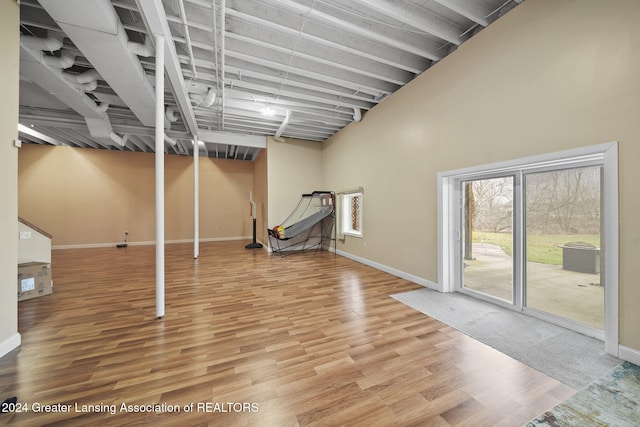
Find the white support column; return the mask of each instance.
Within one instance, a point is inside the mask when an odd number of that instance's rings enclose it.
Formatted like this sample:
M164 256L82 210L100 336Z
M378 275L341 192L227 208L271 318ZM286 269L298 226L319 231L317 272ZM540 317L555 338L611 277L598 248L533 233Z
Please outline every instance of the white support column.
M165 222L164 217L164 72L165 68L164 63L164 54L165 40L164 36L156 34L156 57L155 94L156 98L155 107L155 171L156 223L156 315L158 319L164 317L165 307L165 270L164 249L165 244L164 229Z
M194 173L194 259L197 259L199 256L199 144L198 140L196 136L194 136L193 139Z

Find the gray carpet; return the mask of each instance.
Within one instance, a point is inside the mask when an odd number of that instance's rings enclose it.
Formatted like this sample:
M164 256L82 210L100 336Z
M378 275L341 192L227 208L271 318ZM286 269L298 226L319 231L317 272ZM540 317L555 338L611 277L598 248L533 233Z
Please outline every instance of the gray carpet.
M582 388L620 364L621 360L605 353L603 342L515 311L510 310L458 293L440 293L426 288L408 292L392 295L393 298L474 338L576 389Z

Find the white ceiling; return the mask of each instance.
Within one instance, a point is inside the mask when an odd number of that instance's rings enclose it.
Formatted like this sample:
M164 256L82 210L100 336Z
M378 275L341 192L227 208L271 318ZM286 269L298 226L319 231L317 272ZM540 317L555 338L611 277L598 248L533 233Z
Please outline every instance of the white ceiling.
M268 135L322 142L345 126L365 115L368 110L456 49L456 48L523 0L72 0L21 0L20 139L31 143L148 152L154 151L155 34L166 35L165 62L165 153L192 155L194 136L201 141L200 152L210 157L254 160Z

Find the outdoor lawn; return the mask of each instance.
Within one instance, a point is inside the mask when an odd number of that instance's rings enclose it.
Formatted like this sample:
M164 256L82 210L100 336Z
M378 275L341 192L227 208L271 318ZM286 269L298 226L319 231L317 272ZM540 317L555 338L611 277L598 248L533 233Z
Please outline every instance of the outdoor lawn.
M531 262L536 262L545 264L562 265L562 245L572 242L579 242L588 243L600 248L600 235L557 234L552 235L528 235L526 244L527 260ZM512 254L512 233L498 233L473 231L473 242L493 244L501 247L508 255Z

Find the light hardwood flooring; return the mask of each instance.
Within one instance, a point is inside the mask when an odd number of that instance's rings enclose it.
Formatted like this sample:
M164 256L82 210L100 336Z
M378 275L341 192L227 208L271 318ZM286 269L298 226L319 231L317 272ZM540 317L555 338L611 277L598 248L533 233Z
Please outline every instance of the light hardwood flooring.
M392 299L388 295L420 288L415 284L328 252L293 254L284 258L259 250L244 250L245 241L202 243L200 259L193 260L191 244L166 245L166 316L158 321L155 316L155 250L153 246L54 251L52 265L54 294L19 303L19 331L23 337L21 348L0 359L0 400L16 394L27 412L0 415L0 425L121 426L129 425L182 426L519 426L575 393L573 389ZM180 412L126 412L123 405L179 405ZM36 412L43 405L57 405L48 409L72 408L70 412ZM83 412L83 405L101 405L103 412Z

